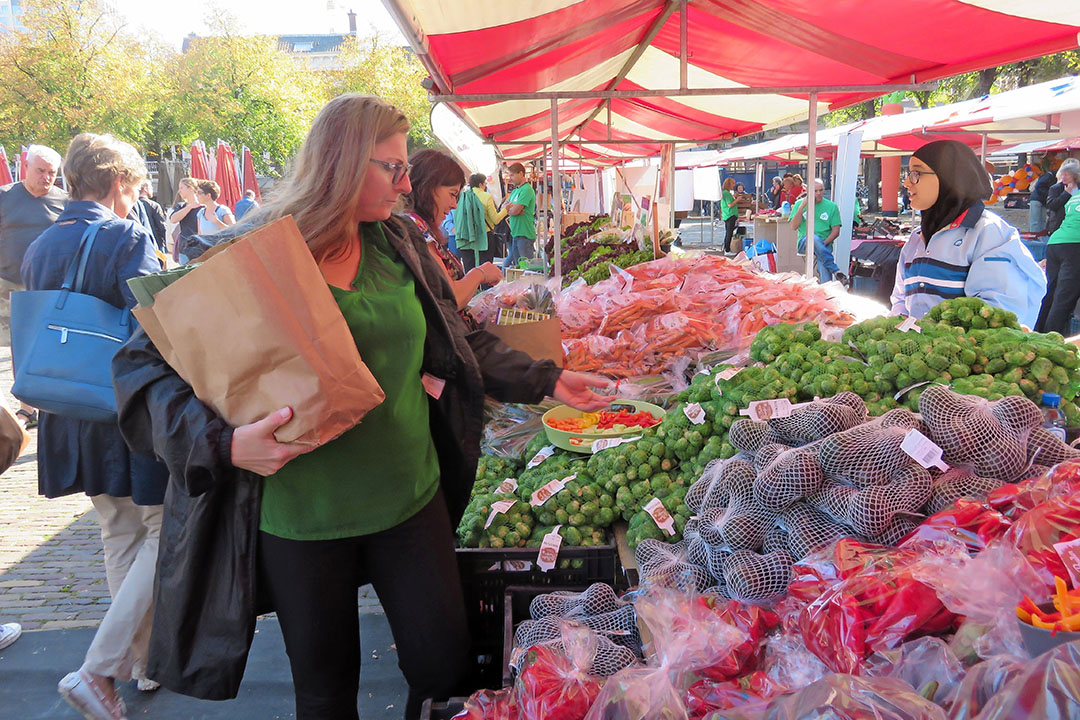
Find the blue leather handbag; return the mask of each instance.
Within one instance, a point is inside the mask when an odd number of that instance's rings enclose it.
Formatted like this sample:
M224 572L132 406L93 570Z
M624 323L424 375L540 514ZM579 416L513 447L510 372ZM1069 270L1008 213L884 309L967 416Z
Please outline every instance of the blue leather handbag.
M42 411L91 421L117 422L117 412L111 369L112 357L133 332L130 309L116 307L96 297L82 293L85 270L101 221L90 225L83 234L78 251L68 265L61 289L13 292L11 296L11 341L14 376L12 394L21 401Z

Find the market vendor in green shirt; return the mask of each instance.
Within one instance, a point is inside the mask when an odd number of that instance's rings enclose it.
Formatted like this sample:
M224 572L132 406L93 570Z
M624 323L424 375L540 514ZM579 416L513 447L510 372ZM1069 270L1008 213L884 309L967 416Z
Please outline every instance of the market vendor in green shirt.
M738 219L738 210L734 191L736 184L734 178L727 178L722 185L721 210L721 218L725 226L724 251L728 256L738 254L732 251L731 245Z
M839 208L835 203L824 197L824 183L819 179L815 179L815 216L814 225L815 247L815 257L817 272L820 282L827 282L834 279L846 284L847 276L840 272L833 255L832 244L839 235L842 224ZM797 201L791 215L790 223L792 228L798 232L798 253L806 253L807 224L806 219L806 196Z
M1064 185L1065 195L1071 194L1071 198L1065 203L1063 220L1057 230L1053 232L1048 241L1046 259L1047 288L1035 329L1041 332L1057 332L1070 336L1069 325L1080 297L1080 176L1076 167L1070 164L1067 168L1063 163L1058 176Z
M536 238L536 198L534 188L526 181L525 168L520 162L509 165L510 181L515 187L507 199L507 210L512 241L503 267L516 267L519 258L531 258L535 256L534 242Z

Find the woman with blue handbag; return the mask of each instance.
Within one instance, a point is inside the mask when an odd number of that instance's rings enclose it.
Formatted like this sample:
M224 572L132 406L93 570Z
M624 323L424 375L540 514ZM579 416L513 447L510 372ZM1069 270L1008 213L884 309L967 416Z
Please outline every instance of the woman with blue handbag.
M79 419L70 415L41 412L38 439L39 493L51 498L83 491L91 497L101 525L107 578L112 602L91 644L82 667L62 678L57 689L66 700L89 720L122 720L126 711L113 683L136 679L140 690L154 689L157 684L144 677L153 608L153 588L167 470L153 458L129 452L115 419L107 422ZM63 166L71 197L59 219L28 248L21 271L30 291L59 290L74 259L79 259L85 235L89 249L82 267L80 292L122 309L137 305L126 280L162 270L151 232L125 217L139 198L139 185L148 174L143 160L133 147L107 135L80 134L71 141Z

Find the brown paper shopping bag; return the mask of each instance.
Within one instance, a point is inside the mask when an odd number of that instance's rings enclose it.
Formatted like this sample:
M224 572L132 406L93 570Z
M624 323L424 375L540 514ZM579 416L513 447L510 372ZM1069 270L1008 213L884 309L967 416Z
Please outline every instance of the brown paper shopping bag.
M274 434L279 441L322 445L355 425L385 397L375 378L361 359L349 329L292 216L255 229L155 295L153 306L136 308L134 314L165 359L194 390L196 395L234 426L252 423L285 406L291 407L295 416Z

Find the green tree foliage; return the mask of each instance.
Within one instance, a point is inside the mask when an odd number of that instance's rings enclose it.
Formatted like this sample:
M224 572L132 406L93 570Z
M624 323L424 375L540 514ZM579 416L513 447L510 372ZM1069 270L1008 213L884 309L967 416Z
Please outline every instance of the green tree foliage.
M150 130L161 134L153 140L159 143L178 142L186 145L197 137L211 144L221 137L238 146L245 144L253 149L257 165L263 163L261 152L282 160L291 156L302 142L312 119L323 103L324 95L319 78L278 48L276 38L264 36L245 36L240 33L233 18L216 10L211 19L211 36L192 39L187 51L173 57L166 70L166 90L164 102L155 116Z
M23 3L25 28L0 36L0 143L12 149L33 142L49 145L63 152L73 135L83 132L108 132L138 144L160 97L154 81L154 59L160 50L155 44L125 32L122 18L98 0L45 0Z
M394 104L403 111L410 121L410 147L430 147L436 144L430 125L431 104L421 83L427 76L427 72L409 49L388 43L380 35L367 38L349 38L343 47L340 58L340 69L325 72L327 92L332 96L351 92L376 95Z

